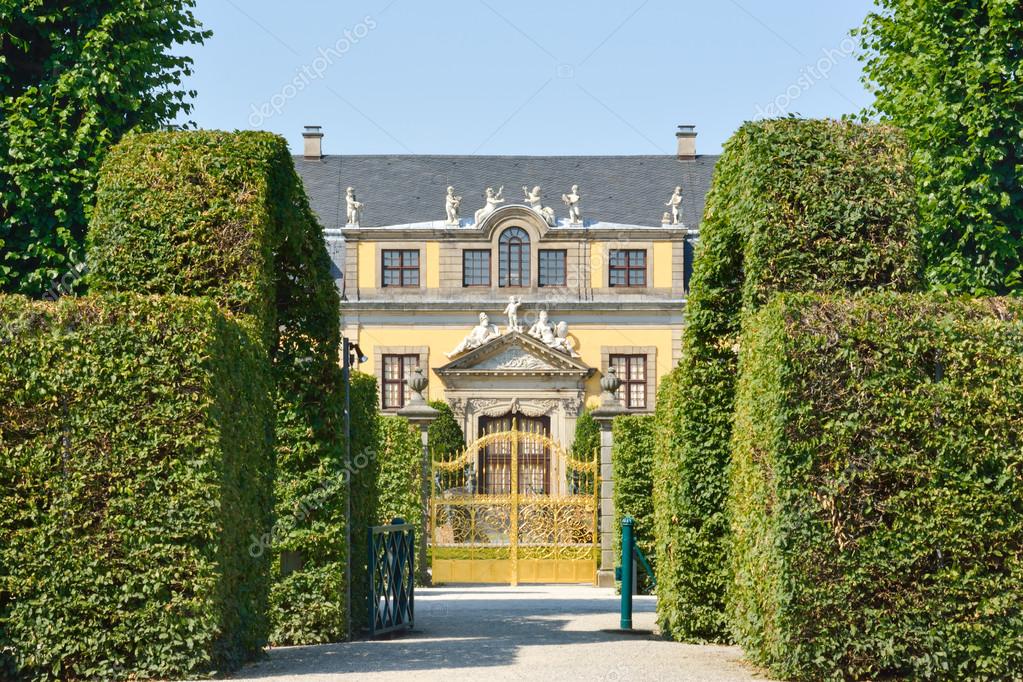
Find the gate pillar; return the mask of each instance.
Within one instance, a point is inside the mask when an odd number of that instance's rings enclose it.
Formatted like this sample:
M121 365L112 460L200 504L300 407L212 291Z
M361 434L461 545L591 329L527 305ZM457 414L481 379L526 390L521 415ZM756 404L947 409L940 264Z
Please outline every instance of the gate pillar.
M602 390L601 405L591 413L600 428L600 473L599 512L600 544L600 561L597 573L597 587L614 587L615 583L614 573L615 561L613 546L614 509L613 496L614 483L613 478L612 453L613 446L612 423L615 417L628 413L628 409L622 406L617 396L617 392L621 384L614 368L610 366L600 382Z
M431 454L430 455L428 430L431 423L441 414L426 402L424 392L428 385L428 378L422 368L415 368L406 382L412 391L412 395L405 407L397 411L397 415L405 418L420 430L422 448L421 467L421 525L419 532L421 540L418 544L417 573L416 580L423 585L430 585L428 568L427 553L428 538L430 537L430 497L432 489Z

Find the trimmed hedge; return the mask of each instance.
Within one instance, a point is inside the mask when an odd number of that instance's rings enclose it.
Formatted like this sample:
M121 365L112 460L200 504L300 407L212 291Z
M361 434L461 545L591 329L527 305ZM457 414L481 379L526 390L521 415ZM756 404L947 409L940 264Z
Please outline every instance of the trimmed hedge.
M731 496L734 585L729 594L729 612L737 638L747 655L779 677L801 680L840 679L987 680L1019 679L1023 666L1023 450L1023 301L1002 299L961 300L885 294L851 299L804 296L780 296L746 324L737 402Z
M385 525L395 518L402 518L417 530L421 528L422 520L421 488L422 446L419 432L404 417L380 415L379 419L380 441L379 453L378 498L376 514L376 524Z
M653 415L621 415L612 421L613 444L612 449L614 524L614 553L617 563L621 566L621 519L626 515L631 515L635 521L634 527L637 546L643 551L653 567L656 567L655 553L653 490L653 458L655 421ZM652 585L644 570L640 567L638 585L641 593L650 593Z
M728 527L724 511L737 364L736 353L741 321L777 291L853 291L865 289L913 290L919 282L920 262L916 241L916 202L906 148L899 133L890 127L819 120L782 119L744 124L727 143L715 171L701 228L701 243L694 263L680 366L662 380L657 409L660 434L657 439L655 492L658 568L658 622L662 632L675 639L725 641L728 637L723 601L727 575L725 549Z
M268 556L249 553L250 538L266 529L271 521L273 460L270 379L263 347L207 299L120 295L106 298L67 299L51 304L0 296L0 323L11 332L0 346L0 596L0 678L30 680L157 678L185 677L232 669L267 642Z
M441 414L428 426L428 434L430 449L435 458L447 458L463 452L466 446L464 433L449 404L442 400L429 401L430 406L437 410Z
M378 414L379 397L376 377L360 372L352 372L350 397L351 409L351 478L350 493L352 497L352 556L351 567L353 636L369 626L369 613L367 609L369 594L367 529L377 523L377 509L379 504L380 448L380 420Z
M263 339L273 366L277 422L277 523L252 537L255 552L272 546L275 581L271 597L274 644L303 644L342 640L346 635L344 568L346 564L345 519L347 469L344 459L342 375L338 362L339 304L322 235L283 139L270 133L201 131L131 135L111 150L101 172L94 215L89 234L90 285L93 291L137 291L213 297L225 310L238 315Z

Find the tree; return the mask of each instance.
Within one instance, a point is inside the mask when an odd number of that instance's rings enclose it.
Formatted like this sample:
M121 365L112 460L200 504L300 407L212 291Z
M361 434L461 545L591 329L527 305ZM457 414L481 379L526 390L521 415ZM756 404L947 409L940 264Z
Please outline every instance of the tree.
M927 279L934 289L979 294L1023 292L1023 42L1023 7L1018 0L974 0L966 3L943 0L876 0L878 6L858 32L864 49L865 81L873 90L877 100L867 116L879 114L905 129L911 148L920 191Z
M449 405L444 401L429 401L430 406L438 410L441 414L430 424L428 435L431 450L435 458L439 456L444 457L461 453L466 447L464 434Z
M153 130L192 110L187 100L196 93L180 89L182 79L191 74L192 59L170 53L174 45L200 43L210 36L191 13L196 0L0 0L0 173L0 290L39 296L70 270L79 271L84 257L82 243L91 208L98 170L107 149L131 129Z

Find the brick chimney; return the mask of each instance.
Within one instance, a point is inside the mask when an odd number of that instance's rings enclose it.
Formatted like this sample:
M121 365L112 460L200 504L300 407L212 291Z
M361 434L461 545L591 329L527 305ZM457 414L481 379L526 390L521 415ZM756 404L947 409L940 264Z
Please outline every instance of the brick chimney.
M308 125L304 127L303 135L304 145L304 158L308 160L318 160L323 157L322 148L322 139L324 135L321 131L321 126Z
M696 140L697 134L695 125L686 124L678 126L678 132L676 132L677 144L677 158L680 160L690 161L695 160L697 156L696 149Z

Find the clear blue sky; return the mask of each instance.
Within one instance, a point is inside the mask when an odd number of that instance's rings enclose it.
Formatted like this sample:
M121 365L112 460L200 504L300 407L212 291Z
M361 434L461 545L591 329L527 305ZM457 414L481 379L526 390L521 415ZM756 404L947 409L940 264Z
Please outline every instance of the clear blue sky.
M301 147L301 127L307 123L324 126L326 153L569 154L633 154L674 153L676 124L697 124L699 152L712 154L743 121L781 112L811 117L836 117L859 110L871 101L860 82L861 65L850 49L849 30L860 25L873 3L869 0L748 0L576 2L549 0L364 1L199 0L197 14L214 35L204 46L187 50L195 59L196 75L186 84L199 92L190 118L203 128L272 130L285 136L296 151Z

